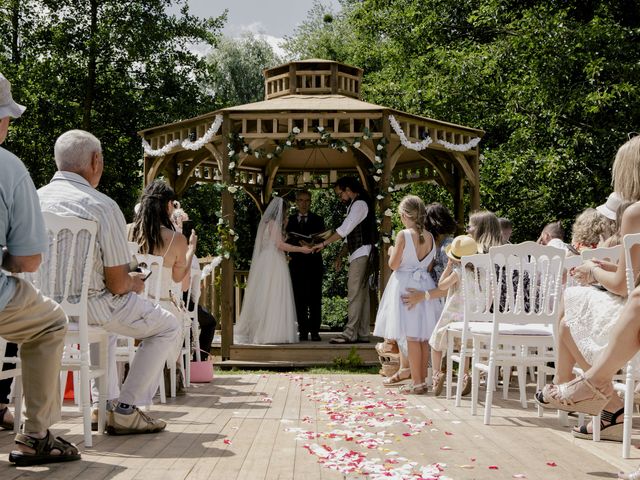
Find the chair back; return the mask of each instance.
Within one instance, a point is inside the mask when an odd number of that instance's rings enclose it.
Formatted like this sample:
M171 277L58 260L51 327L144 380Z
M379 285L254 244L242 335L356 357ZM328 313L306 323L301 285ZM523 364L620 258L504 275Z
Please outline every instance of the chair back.
M491 308L493 301L491 278L491 266L489 254L476 254L478 255L463 256L461 260L461 281L463 301L464 322L491 322L493 318Z
M96 222L75 217L58 215L50 212L42 212L49 241L49 247L38 270L34 273L25 275L44 295L51 298L59 304L68 316L79 318L79 324L86 323L87 316L88 296L94 260L97 226Z
M129 251L132 256L138 253L139 253L139 249L140 247L138 243L131 241L129 241L127 242Z
M578 284L573 276L569 274L570 270L579 266L583 263L583 257L580 255L565 256L564 268L566 272L566 280L564 286L566 287L570 287L578 285Z
M531 241L518 244L511 244L489 248L489 254L492 267L493 283L493 316L496 323L502 322L514 324L551 324L555 326L559 315L559 301L565 257L565 250L549 246L544 246Z
M640 233L636 233L632 234L628 234L624 236L622 246L623 244L625 259L625 268L627 287L628 295L635 288L635 278L634 271L637 270L633 268L632 259L632 251L636 248L640 248Z
M617 264L624 250L622 245L617 245L612 247L601 247L593 249L586 249L581 252L581 256L584 261L591 260L601 260L608 261Z
M134 256L139 266L143 266L151 271L151 274L145 282L145 288L141 295L146 298L157 304L161 300L162 296L163 277L164 273L163 264L164 260L162 256L159 256L150 254L136 253Z

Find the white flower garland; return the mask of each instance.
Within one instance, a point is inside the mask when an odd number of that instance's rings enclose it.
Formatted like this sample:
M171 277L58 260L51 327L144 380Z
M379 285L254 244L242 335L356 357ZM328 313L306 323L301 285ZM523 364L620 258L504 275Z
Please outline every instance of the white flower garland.
M195 141L188 139L181 141L177 139L170 142L161 148L159 149L153 150L148 142L143 137L142 144L145 155L154 157L166 155L175 148L181 145L184 149L195 151L201 149L205 144L209 143L218 131L223 121L223 116L219 113L215 118L214 122L204 135Z
M390 124L395 132L399 137L402 145L407 148L416 151L420 151L426 149L433 141L430 136L428 136L420 142L410 142L407 138L400 125L393 115L389 115ZM467 151L477 146L482 139L479 137L475 137L465 144L454 144L442 139L436 140L436 143L443 145L446 148L450 150L462 152Z

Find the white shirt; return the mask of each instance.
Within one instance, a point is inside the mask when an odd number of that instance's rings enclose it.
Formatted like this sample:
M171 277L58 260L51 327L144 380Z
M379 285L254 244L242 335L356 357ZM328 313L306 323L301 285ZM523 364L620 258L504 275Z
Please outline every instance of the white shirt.
M335 230L344 240L361 222L365 220L368 214L368 206L365 201L356 199L350 205L347 212L347 216L341 225ZM368 245L364 245L355 250L349 257L349 262L363 256L369 256L372 247L369 243Z
M549 240L547 244L548 246L552 246L556 248L560 248L566 251L568 248L565 243L561 240L557 238L552 238L554 239Z

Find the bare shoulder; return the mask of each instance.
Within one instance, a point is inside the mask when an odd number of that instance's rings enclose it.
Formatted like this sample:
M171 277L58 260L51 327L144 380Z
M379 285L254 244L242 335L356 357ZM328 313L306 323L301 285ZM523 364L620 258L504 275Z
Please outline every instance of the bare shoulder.
M625 211L623 215L622 222L622 227L621 229L623 234L632 233L640 233L640 202L636 202L628 207Z

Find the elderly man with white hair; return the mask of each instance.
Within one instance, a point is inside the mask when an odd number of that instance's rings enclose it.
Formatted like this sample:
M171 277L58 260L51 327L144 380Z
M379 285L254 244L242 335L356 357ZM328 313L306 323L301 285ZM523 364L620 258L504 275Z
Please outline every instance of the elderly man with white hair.
M47 428L60 419L59 375L64 338L67 326L67 318L56 302L45 297L29 283L5 272L17 273L37 271L48 245L44 224L34 184L22 162L14 155L0 146L0 164L3 172L0 178L0 245L2 252L0 275L0 336L19 345L22 364L22 378L26 407L26 420L23 434L17 434L15 440L17 447L9 456L9 461L19 466L26 466L81 459L77 447L59 437L55 438ZM11 117L16 118L21 116L25 108L14 101L11 94L11 85L4 76L0 73L0 145L6 138Z
M91 133L80 130L70 130L57 139L54 149L55 161L58 169L49 184L38 190L42 211L92 220L97 223L94 265L89 289L88 320L90 324L99 326L112 333L135 338L141 341L134 361L119 393L117 384L114 352L110 348L109 359L111 372L107 397L112 403L107 416L106 432L115 435L160 432L166 427L166 422L152 418L138 409L136 405L149 405L157 389L159 378L169 351L173 348L182 332L182 325L174 315L138 295L144 288L142 274L129 271L130 256L126 236L126 224L123 214L114 200L97 190L103 171L103 159L100 141ZM89 247L80 245L80 249Z

